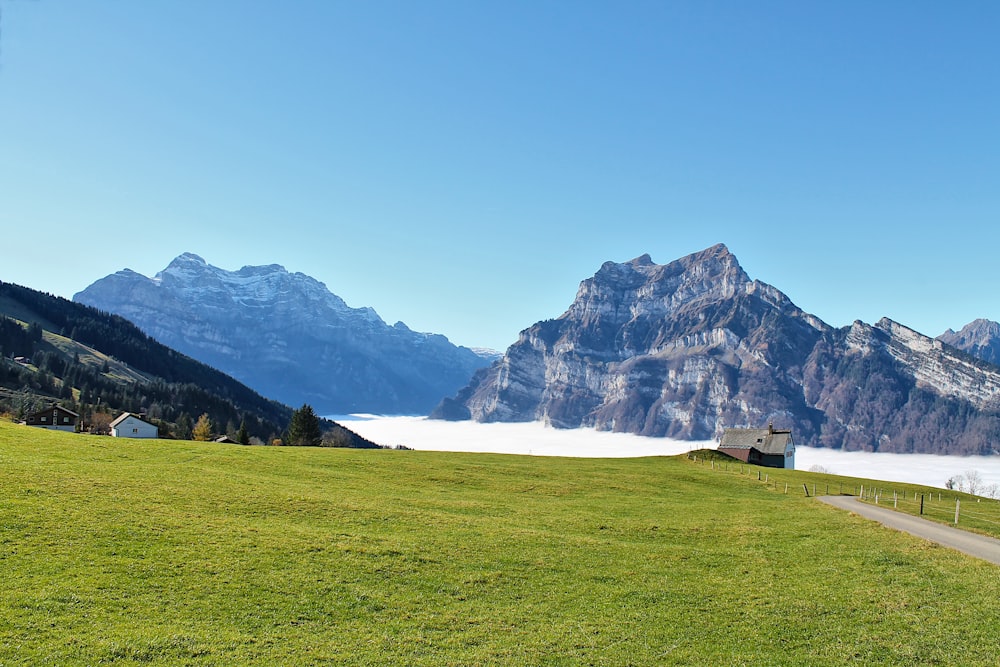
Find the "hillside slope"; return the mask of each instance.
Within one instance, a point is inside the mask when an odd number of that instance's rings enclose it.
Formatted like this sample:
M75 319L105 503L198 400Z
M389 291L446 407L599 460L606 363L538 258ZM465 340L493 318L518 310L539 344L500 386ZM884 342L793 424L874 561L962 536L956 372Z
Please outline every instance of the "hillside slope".
M801 483L827 479L796 471L769 471L784 476L780 485L680 457L603 460L418 452L241 448L190 442L144 443L50 433L0 422L0 546L0 664L434 665L995 665L1000 588L996 567L891 530L804 497ZM786 480L798 493L782 493Z
M280 436L291 418L291 408L263 397L227 375L155 341L124 318L10 283L0 283L0 386L7 390L0 400L10 412L21 413L55 400L90 419L96 413L128 411L145 414L165 432L178 437L188 437L191 423L202 414L208 414L218 433L227 433L244 422L250 434L264 441ZM329 421L326 426L343 445L362 446L375 445Z

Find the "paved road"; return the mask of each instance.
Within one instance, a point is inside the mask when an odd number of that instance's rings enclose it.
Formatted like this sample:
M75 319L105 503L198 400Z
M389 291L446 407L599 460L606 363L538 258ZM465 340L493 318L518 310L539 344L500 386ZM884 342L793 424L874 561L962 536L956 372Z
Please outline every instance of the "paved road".
M839 508L848 510L864 517L875 520L890 528L908 533L981 559L1000 565L1000 540L972 533L917 517L876 506L862 503L855 496L820 496L819 500Z

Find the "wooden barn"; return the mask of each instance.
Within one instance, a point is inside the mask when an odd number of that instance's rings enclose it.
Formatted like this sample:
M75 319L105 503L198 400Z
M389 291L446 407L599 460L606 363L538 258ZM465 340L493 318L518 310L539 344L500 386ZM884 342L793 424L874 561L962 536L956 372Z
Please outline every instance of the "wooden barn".
M765 429L733 428L724 429L718 451L750 464L779 468L795 469L795 449L791 430L775 430L772 423Z

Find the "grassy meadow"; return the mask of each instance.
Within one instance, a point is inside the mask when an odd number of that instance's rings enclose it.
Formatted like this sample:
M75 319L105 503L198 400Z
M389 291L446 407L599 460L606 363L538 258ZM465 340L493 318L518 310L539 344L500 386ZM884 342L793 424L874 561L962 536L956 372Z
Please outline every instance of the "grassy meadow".
M1000 568L886 529L775 484L758 481L755 468L737 472L683 457L602 460L404 451L245 447L190 442L144 441L55 433L0 422L0 665L732 665L996 665L1000 659ZM842 477L788 473L823 485Z
M901 482L879 481L863 478L787 470L777 470L746 465L710 450L691 454L701 463L711 467L719 474L743 475L756 479L777 492L803 496L808 492L811 496L820 495L858 495L862 501L947 525L955 526L956 501L958 501L959 517L958 528L1000 539L1000 500L958 491Z

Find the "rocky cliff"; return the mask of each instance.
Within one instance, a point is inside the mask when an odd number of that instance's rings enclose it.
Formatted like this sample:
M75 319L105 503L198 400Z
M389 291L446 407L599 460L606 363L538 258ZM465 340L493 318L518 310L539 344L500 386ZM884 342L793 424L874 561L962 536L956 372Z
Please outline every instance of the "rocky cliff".
M412 331L401 322L389 327L371 308L351 308L318 281L301 273L291 273L278 265L248 266L233 273L210 265L197 255L184 254L151 279L127 269L97 281L75 296L74 300L128 318L152 337L238 379L267 396L291 405L311 404L319 414L343 414L357 412L426 414L440 399L466 384L473 373L490 361L469 349L453 345L443 336Z
M1000 369L976 361L948 346L886 319L873 326L860 323L837 330L798 308L775 287L750 279L723 244L662 266L645 255L624 264L606 262L593 277L582 282L574 302L560 318L538 323L525 330L499 361L479 372L466 388L437 407L434 417L483 421L545 421L557 427L589 426L600 429L688 439L715 439L725 426L768 424L793 428L797 443L864 450L988 453L1000 439Z
M958 332L949 329L937 339L964 351L971 355L996 365L1000 365L1000 323L984 319L977 319L967 325Z

